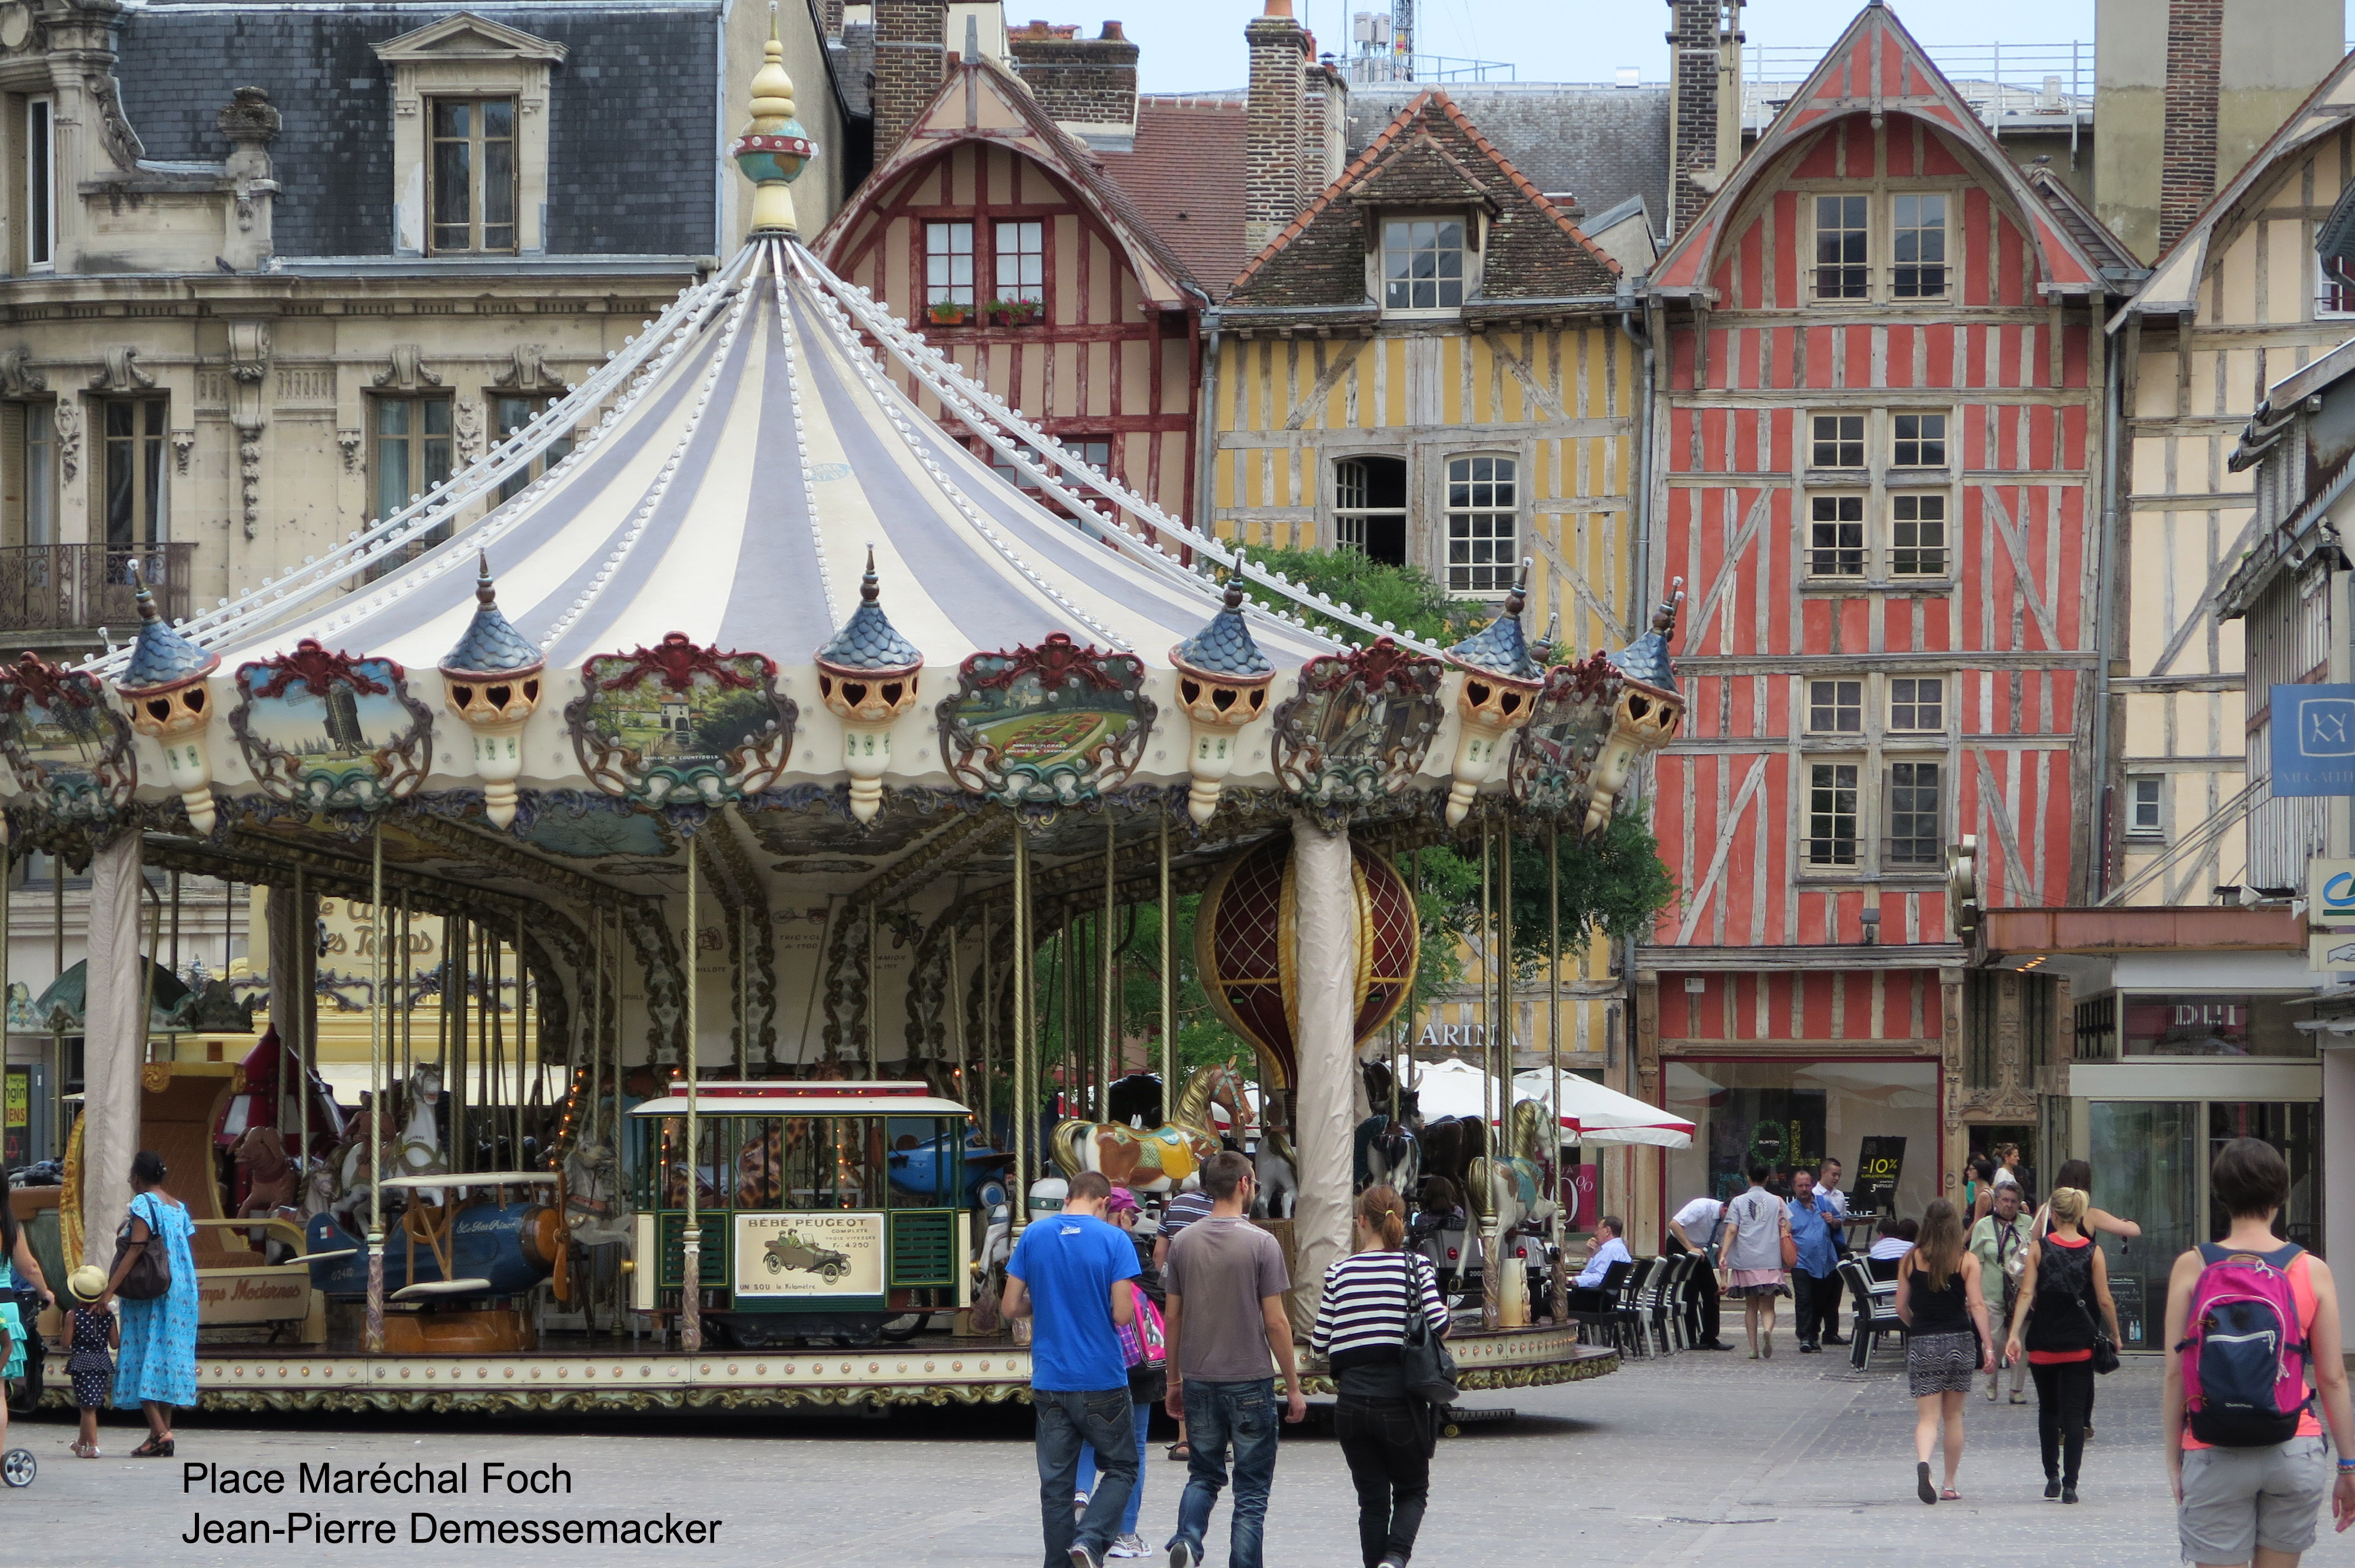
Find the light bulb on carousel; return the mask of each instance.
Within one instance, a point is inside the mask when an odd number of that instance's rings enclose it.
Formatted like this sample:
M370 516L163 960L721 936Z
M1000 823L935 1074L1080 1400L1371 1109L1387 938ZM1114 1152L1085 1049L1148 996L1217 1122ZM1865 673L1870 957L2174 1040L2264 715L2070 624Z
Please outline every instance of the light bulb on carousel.
M882 777L890 766L890 729L916 702L923 654L896 630L879 605L879 586L871 546L861 584L861 603L834 638L815 653L821 698L844 726L844 765L850 777L849 808L857 821L872 821L879 808Z
M1179 698L1190 726L1188 816L1199 825L1209 823L1241 744L1241 730L1263 714L1275 667L1256 646L1241 611L1244 591L1239 577L1228 582L1222 609L1193 637L1171 650L1170 658L1178 672Z
M1611 728L1593 768L1589 810L1582 830L1591 834L1606 823L1638 756L1659 751L1674 738L1684 710L1668 649L1684 594L1681 577L1672 580L1669 595L1654 611L1650 630L1608 659L1621 679L1621 688L1614 706Z
M517 787L524 762L523 730L539 703L544 659L539 649L518 633L499 610L485 556L480 559L476 593L478 609L460 643L440 662L448 705L471 727L476 776L483 781L486 818L501 829L511 825L517 811Z
M1530 656L1519 620L1526 600L1530 562L1525 558L1498 618L1444 654L1464 674L1458 699L1460 727L1444 819L1452 828L1465 820L1480 789L1493 778L1498 758L1512 735L1529 721L1544 682L1544 669Z
M134 558L127 563L142 622L128 666L113 684L135 731L157 741L164 751L168 779L178 791L191 825L200 834L210 835L217 821L208 745L208 727L212 711L207 680L220 662L218 655L196 647L162 618Z

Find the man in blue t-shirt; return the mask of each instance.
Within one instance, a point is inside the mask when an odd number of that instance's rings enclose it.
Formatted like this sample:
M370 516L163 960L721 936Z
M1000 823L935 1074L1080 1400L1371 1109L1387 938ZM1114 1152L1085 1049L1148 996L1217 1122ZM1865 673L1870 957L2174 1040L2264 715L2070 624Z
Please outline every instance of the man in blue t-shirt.
M1001 1309L1008 1319L1031 1318L1032 1394L1046 1568L1100 1568L1138 1476L1126 1359L1116 1329L1135 1319L1133 1280L1139 1273L1138 1256L1129 1236L1100 1217L1112 1188L1103 1174L1090 1171L1072 1177L1062 1211L1034 1221L1022 1232L1009 1261ZM1082 1444L1092 1445L1102 1472L1083 1515L1075 1522L1072 1507Z

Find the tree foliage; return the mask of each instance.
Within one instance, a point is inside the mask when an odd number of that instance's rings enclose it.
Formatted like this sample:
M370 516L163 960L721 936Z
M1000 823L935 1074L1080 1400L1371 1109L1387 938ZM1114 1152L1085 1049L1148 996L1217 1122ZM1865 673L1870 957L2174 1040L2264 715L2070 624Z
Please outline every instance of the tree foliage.
M1461 641L1486 621L1492 612L1478 600L1451 599L1438 582L1419 567L1387 565L1356 550L1272 549L1252 551L1252 560L1306 589L1348 604L1378 623L1388 620L1402 633L1445 647ZM1364 630L1303 607L1248 579L1244 587L1258 602L1275 610L1301 610L1316 629L1351 641L1365 640Z

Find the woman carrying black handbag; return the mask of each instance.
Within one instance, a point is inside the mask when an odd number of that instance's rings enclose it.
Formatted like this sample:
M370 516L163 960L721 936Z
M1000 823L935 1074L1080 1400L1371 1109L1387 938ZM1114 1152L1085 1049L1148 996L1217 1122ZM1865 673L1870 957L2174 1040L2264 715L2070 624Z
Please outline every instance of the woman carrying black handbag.
M2080 1188L2056 1188L2050 1199L2051 1225L2030 1251L2020 1279L2006 1353L2017 1357L2026 1346L2026 1358L2038 1392L2040 1436L2046 1478L2045 1498L2077 1503L2084 1431L2097 1363L2105 1358L2114 1368L2118 1330L2104 1255L2083 1230L2088 1197Z
M1402 1568L1409 1560L1427 1505L1435 1426L1430 1397L1453 1369L1444 1351L1406 1365L1409 1331L1419 1318L1431 1336L1444 1336L1450 1321L1431 1265L1404 1248L1405 1204L1394 1189L1374 1185L1358 1196L1355 1213L1356 1252L1328 1266L1310 1347L1327 1358L1337 1381L1336 1434L1352 1476L1359 1504L1359 1529L1364 1568Z

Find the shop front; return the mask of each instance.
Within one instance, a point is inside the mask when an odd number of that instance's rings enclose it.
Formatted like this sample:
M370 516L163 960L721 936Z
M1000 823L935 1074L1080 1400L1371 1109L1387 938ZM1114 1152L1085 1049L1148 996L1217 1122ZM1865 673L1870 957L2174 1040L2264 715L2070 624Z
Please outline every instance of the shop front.
M1694 1196L1731 1197L1747 1187L1746 1169L1758 1162L1773 1168L1774 1186L1785 1191L1792 1170L1817 1168L1827 1156L1841 1160L1852 1210L1917 1215L1938 1192L1944 1166L1939 1091L1941 1062L1935 1057L1805 1057L1780 1052L1773 1055L1671 1055L1662 1058L1666 1108L1696 1127L1690 1147L1667 1152L1665 1204L1670 1212Z

